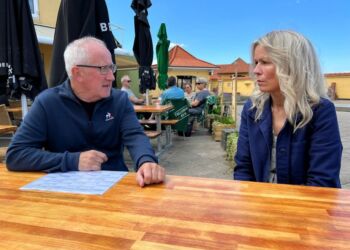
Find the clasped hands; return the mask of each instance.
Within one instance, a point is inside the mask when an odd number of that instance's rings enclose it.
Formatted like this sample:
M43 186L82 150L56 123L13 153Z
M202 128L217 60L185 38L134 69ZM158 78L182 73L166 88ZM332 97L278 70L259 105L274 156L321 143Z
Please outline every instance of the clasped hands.
M136 180L139 186L142 187L146 185L160 183L164 181L165 177L165 169L156 163L150 162L146 162L141 165L136 174ZM107 155L99 151L94 150L90 150L86 151L80 153L78 169L81 171L97 171L101 170L101 165L108 160Z

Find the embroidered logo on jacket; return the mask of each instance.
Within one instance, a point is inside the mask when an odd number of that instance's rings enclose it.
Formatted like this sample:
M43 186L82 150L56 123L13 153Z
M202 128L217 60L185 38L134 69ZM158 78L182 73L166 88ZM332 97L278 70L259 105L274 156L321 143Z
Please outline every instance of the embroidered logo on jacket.
M110 114L112 113L107 112L105 116L105 121L109 121L114 119L114 117Z

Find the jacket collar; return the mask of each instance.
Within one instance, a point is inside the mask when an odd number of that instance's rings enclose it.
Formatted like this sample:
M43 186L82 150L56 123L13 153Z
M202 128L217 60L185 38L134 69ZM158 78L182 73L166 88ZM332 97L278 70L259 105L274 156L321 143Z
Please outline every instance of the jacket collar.
M269 150L270 151L271 150L272 140L272 122L271 103L271 99L269 98L265 103L263 109L262 115L261 116L257 122L257 124L261 132ZM250 110L249 114L250 118L254 120L256 112L256 108L255 108L251 110Z

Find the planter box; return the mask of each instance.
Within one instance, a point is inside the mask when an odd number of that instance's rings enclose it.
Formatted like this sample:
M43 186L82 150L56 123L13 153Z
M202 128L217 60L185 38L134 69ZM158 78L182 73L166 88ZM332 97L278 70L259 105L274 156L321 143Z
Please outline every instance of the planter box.
M233 124L224 124L217 126L213 127L213 137L215 141L221 141L222 137L222 130L225 129L230 129L235 128L235 125Z
M236 130L231 128L229 129L225 128L227 129L223 129L222 132L221 141L221 145L224 150L226 150L227 140L228 135L235 132Z

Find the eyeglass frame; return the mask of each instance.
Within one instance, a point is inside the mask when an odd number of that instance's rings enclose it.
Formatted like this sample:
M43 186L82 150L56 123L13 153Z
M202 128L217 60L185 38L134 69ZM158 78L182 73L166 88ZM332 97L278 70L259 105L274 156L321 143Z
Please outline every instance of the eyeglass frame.
M117 65L115 64L105 65L101 66L91 65L84 65L80 64L75 66L79 67L94 68L99 69L100 73L103 75L104 75L108 74L109 70L111 70L113 74L117 71Z

